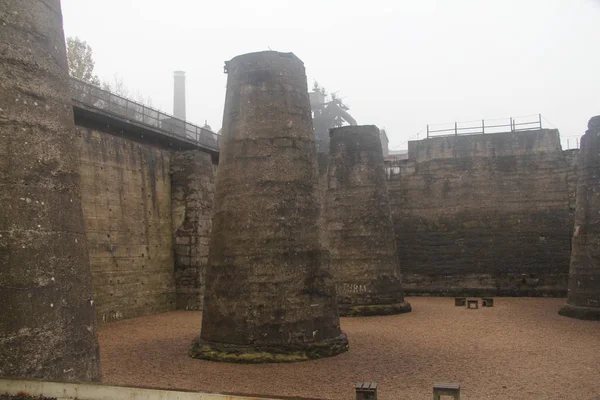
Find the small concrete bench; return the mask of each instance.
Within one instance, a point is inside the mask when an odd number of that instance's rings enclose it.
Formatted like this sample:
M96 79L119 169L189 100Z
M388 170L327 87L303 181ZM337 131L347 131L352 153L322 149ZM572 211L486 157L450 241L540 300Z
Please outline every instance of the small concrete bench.
M475 299L476 300L467 300L467 308L470 309L478 309L479 307L479 301ZM475 307L470 307L473 306Z
M465 306L466 302L466 298L464 297L455 297L455 306Z
M493 307L494 305L494 299L492 298L482 298L482 307Z
M455 400L460 400L460 385L455 383L436 383L433 387L433 400L440 400L442 396L451 396Z
M377 383L373 382L358 382L355 387L356 393L356 400L377 400Z

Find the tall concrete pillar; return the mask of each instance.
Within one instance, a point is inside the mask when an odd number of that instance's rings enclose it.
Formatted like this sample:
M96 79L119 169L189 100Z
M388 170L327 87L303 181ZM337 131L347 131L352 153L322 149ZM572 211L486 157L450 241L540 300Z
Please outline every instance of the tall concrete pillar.
M559 311L559 315L588 320L600 320L600 116L595 116L588 122L588 129L581 140L581 148L578 161L575 221L570 266L567 304Z
M326 197L325 228L327 232L333 274L336 281L340 314L350 316L395 314L412 311L410 304L404 301L400 268L397 255L396 241L391 216L391 210L388 197L383 156L379 130L374 126L347 126L330 130L330 147L328 175L328 186Z
M174 71L174 97L173 114L174 116L183 120L186 120L186 102L185 79L185 71Z
M226 63L228 78L221 146L220 162L217 175L214 216L206 283L201 335L191 346L190 355L197 358L235 362L291 362L334 355L347 350L347 339L340 329L334 283L330 274L328 253L321 247L317 226L319 207L317 196L317 172L314 140L304 65L294 54L268 51L241 55Z
M171 186L171 201L174 248L174 267L176 291L176 309L195 310L202 310L204 295L204 277L208 259L210 235L212 224L212 213L214 206L214 175L215 169L211 155L199 150L173 151L170 162Z
M22 377L66 381L95 381L100 379L99 356L91 277L80 197L79 156L70 95L60 0L0 0L0 156L0 291L0 376Z

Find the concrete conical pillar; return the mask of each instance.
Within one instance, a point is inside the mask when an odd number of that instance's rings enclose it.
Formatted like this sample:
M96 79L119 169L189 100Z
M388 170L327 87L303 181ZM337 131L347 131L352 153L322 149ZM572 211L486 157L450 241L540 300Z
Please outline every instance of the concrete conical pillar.
M331 259L332 271L337 284L338 302L341 315L353 316L394 314L412 311L410 304L404 301L400 270L387 190L385 170L379 130L374 126L348 126L330 130L330 149L326 201L325 222Z
M578 161L575 220L570 267L567 304L560 310L559 314L570 317L591 320L600 320L600 116L591 118L588 124L588 129L581 140L581 148Z
M269 51L238 56L225 64L228 78L223 124L223 137L216 185L215 208L206 283L201 336L192 343L190 355L197 358L236 362L291 362L334 355L347 350L347 339L340 330L334 283L330 274L328 254L321 247L317 225L319 207L317 193L317 172L314 140L304 65L294 54Z
M80 197L79 158L69 87L67 61L59 0L0 0L0 137L0 272L0 376L21 377L65 381L94 381L100 379L99 357L91 277Z

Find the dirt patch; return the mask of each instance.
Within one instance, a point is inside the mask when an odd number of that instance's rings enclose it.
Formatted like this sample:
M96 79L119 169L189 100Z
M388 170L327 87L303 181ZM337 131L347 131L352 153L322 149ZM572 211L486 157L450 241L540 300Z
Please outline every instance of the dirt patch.
M201 312L180 311L100 325L101 358L104 383L118 385L171 388L217 392L338 399L354 398L354 385L360 381L373 381L379 383L379 399L431 399L433 382L457 382L461 384L463 399L600 399L600 322L584 321L559 316L556 311L565 303L565 299L525 298L496 298L493 308L468 310L464 307L454 307L454 298L433 298L411 297L406 300L412 304L413 313L379 317L342 318L342 328L350 340L350 351L332 358L289 364L244 365L190 359L188 352L191 342L200 332Z

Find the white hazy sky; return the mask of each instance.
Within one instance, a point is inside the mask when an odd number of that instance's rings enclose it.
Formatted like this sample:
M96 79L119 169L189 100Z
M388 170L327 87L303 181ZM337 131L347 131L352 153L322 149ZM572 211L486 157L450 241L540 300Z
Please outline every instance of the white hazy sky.
M387 130L391 148L400 147L428 124L487 119L540 113L561 131L562 138L582 136L589 118L600 112L600 0L296 0L211 1L203 0L62 0L65 35L80 37L91 45L95 54L96 72L102 79L111 80L115 73L121 76L130 90L152 97L153 105L168 112L172 111L173 70L185 70L187 75L187 117L192 123L203 124L206 119L215 131L221 127L226 81L223 63L239 54L270 49L294 53L305 62L309 88L314 80L343 97L359 124L374 124Z

